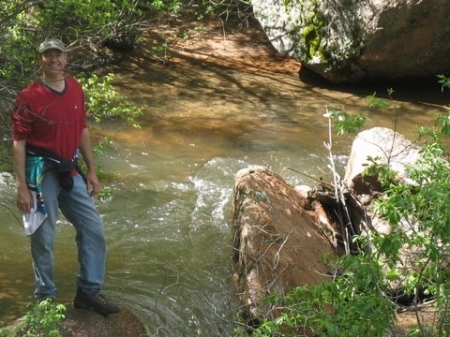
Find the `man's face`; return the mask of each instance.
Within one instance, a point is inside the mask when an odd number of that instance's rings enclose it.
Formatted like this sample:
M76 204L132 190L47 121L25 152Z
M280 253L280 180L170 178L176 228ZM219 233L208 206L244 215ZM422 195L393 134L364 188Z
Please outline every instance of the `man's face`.
M67 54L59 50L55 49L51 49L44 52L40 55L40 59L42 70L46 73L51 73L55 74L63 71L67 62Z

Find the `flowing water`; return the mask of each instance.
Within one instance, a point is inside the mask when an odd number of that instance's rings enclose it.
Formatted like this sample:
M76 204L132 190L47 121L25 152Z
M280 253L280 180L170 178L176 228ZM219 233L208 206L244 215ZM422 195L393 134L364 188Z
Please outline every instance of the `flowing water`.
M363 113L371 118L367 126L381 125L396 128L409 136L417 125L432 125L436 111L444 112L431 104L442 105L448 97L434 89L410 87L396 89L399 96L396 113L369 110L365 97L380 89L373 86L346 89L317 87L300 82L295 74L270 73L266 72L253 73L221 68L190 67L162 68L138 68L119 77L116 86L134 102L148 106L142 130L109 125L93 131L95 137L111 137L112 141L106 153L99 155L98 162L106 173L116 174L109 186L113 194L105 201L96 200L104 219L108 246L108 261L104 293L135 313L145 325L149 336L231 336L235 327L236 313L239 304L233 288L230 241L234 175L241 169L253 165L265 165L280 173L289 183L315 185L313 180L288 168L329 180L328 154L323 142L328 142L328 121L322 116L328 108L344 109L350 113ZM0 296L0 320L7 321L24 312L24 304L31 301L33 284L28 242L17 219L12 181L4 178L1 197ZM73 230L65 221L61 221L56 240L56 279L59 302L69 303L74 296L77 264ZM353 136L333 137L333 157L342 176Z

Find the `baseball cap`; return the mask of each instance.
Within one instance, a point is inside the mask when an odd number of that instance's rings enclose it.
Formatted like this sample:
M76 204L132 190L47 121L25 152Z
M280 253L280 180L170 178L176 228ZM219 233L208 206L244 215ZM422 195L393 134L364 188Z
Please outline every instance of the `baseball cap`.
M39 45L39 53L41 54L46 51L51 49L55 49L59 50L63 52L66 52L66 47L64 43L59 39L55 38L48 38Z

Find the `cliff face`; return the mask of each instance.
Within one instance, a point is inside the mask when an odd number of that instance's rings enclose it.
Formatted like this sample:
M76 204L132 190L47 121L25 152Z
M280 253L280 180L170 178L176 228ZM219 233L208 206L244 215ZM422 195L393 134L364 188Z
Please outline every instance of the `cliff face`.
M415 77L428 77L450 73L450 63L447 58L450 53L450 0L371 0L367 1L349 0L293 0L288 2L279 0L260 0L253 3L254 13L274 47L280 52L301 61L302 65L334 83L345 82L354 82L367 79L405 79Z

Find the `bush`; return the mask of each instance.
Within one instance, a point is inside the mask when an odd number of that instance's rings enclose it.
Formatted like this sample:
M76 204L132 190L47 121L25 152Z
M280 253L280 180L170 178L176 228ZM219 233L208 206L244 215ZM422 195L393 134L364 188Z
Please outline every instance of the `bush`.
M60 337L59 328L60 324L64 318L64 313L66 309L64 305L52 303L54 302L49 299L36 304L28 304L28 308L29 310L16 326L10 328L6 328L0 331L0 337Z
M121 120L134 127L139 128L138 118L143 115L143 108L133 105L112 88L112 82L114 78L114 74L108 74L100 78L94 74L88 78L84 77L78 78L86 95L86 104L89 112L89 116L96 122L117 120Z

